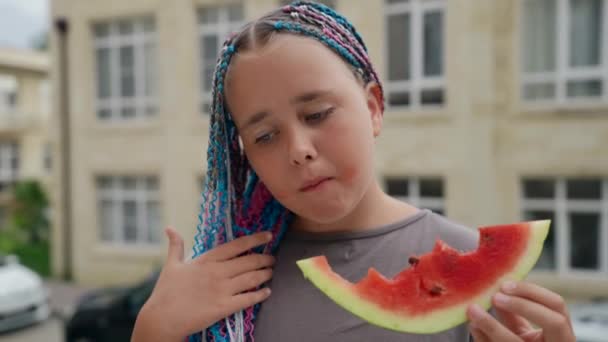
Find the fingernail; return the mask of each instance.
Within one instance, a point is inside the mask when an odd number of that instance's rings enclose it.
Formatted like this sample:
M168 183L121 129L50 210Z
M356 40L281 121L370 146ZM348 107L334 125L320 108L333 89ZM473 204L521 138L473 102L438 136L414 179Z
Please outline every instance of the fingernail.
M494 297L496 304L501 305L506 305L510 300L509 296L505 295L501 293L496 293Z
M514 281L507 281L501 286L502 290L506 293L513 293L517 285Z
M268 232L265 234L265 238L268 242L269 241L272 239L272 233Z
M265 293L266 295L270 295L271 293L271 289L267 287L266 289L265 287Z

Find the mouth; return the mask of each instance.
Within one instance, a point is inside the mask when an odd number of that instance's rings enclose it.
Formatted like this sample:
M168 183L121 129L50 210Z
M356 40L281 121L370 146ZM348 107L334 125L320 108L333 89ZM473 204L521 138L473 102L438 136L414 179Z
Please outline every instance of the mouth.
M303 186L299 190L303 192L308 192L313 191L318 189L330 180L334 179L331 177L320 177L311 181L305 182Z

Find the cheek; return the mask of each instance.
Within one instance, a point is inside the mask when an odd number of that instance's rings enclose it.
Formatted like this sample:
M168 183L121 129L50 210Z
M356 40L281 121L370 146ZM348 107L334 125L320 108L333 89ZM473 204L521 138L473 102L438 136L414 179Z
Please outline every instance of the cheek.
M327 157L340 174L340 178L344 184L357 188L357 185L363 184L367 184L368 178L373 177L373 167L374 159L373 155L374 141L370 125L366 125L365 121L358 121L348 118L329 127L328 127L325 144L328 153Z
M284 171L275 166L277 163L267 158L261 158L255 155L251 156L248 155L249 161L253 169L261 180L276 199L280 200L286 198L289 193L284 183L285 176L283 175Z
M355 184L357 181L361 172L361 170L356 166L358 165L350 165L346 166L342 173L342 177L344 181L348 184Z

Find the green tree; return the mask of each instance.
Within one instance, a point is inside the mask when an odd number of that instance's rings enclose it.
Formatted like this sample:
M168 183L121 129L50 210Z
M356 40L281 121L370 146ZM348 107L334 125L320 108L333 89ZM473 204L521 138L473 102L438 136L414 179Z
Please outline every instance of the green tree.
M48 241L50 224L47 216L48 204L48 199L44 190L38 181L32 180L25 180L17 183L14 188L14 198L11 221L13 227L18 230L26 234L30 243L38 243L44 241Z

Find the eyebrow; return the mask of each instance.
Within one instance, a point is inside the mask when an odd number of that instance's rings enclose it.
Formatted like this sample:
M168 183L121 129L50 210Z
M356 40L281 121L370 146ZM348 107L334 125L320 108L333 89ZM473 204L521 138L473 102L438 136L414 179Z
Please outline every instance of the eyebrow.
M289 103L296 104L301 104L311 102L317 100L317 99L328 95L329 91L319 90L317 91L313 91L299 95L293 98ZM269 116L269 111L262 111L256 113L247 119L242 129L245 130L254 125L262 121Z
M304 103L311 102L321 97L327 96L329 93L329 91L321 90L317 90L319 91L313 91L306 93L300 95L293 98L290 102L293 104L299 104Z

